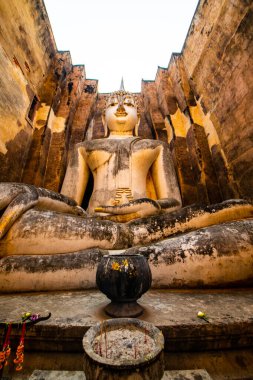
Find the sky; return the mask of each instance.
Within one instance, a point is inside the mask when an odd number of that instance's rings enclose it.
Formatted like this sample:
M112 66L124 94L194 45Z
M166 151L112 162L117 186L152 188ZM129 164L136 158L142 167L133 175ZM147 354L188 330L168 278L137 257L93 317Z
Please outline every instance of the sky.
M167 68L172 52L181 52L191 21L199 0L74 0L44 0L55 38L58 50L70 50L73 64L85 64L86 78L99 80L99 92L110 92L118 90L123 75L126 91L141 92L141 80L154 80L158 66Z

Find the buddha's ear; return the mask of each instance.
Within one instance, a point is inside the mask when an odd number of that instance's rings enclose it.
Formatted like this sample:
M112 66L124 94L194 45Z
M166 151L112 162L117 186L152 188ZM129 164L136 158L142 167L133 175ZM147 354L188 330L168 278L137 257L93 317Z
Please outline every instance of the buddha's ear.
M102 121L104 129L104 136L105 138L108 137L109 132L108 129L105 117L105 112L103 112L102 115Z
M140 123L140 116L138 113L138 120L136 125L135 126L134 131L134 135L137 136L138 136L138 130Z

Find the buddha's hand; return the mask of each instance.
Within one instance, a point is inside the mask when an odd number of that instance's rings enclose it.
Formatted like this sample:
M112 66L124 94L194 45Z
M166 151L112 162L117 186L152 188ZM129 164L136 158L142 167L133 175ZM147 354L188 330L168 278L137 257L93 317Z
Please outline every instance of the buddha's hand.
M102 219L105 219L120 222L126 222L134 219L146 217L160 213L161 207L158 202L148 198L142 198L140 199L131 201L127 203L121 205L113 206L100 206L95 208L95 212L107 213L108 215L102 217Z

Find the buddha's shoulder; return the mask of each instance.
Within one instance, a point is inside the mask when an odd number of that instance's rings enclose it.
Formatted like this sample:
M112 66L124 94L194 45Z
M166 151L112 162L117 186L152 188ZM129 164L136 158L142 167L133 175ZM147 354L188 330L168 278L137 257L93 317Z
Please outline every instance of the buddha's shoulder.
M165 142L159 140L145 139L139 139L137 143L138 148L149 149L154 149L158 147L168 147L168 144Z
M97 139L84 141L76 145L77 148L82 148L86 150L88 153L88 151L101 150L109 150L110 152L110 149L113 143L112 142L105 138L101 138L103 139Z

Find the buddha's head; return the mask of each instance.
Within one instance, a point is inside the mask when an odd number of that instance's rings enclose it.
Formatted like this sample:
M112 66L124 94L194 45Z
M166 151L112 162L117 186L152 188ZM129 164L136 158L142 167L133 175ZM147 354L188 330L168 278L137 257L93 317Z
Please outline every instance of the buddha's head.
M133 134L137 135L140 118L137 107L137 97L130 93L125 91L120 90L110 94L106 102L106 107L103 116L103 122L105 130L105 134L107 137L109 129L109 133L120 135L128 134Z

